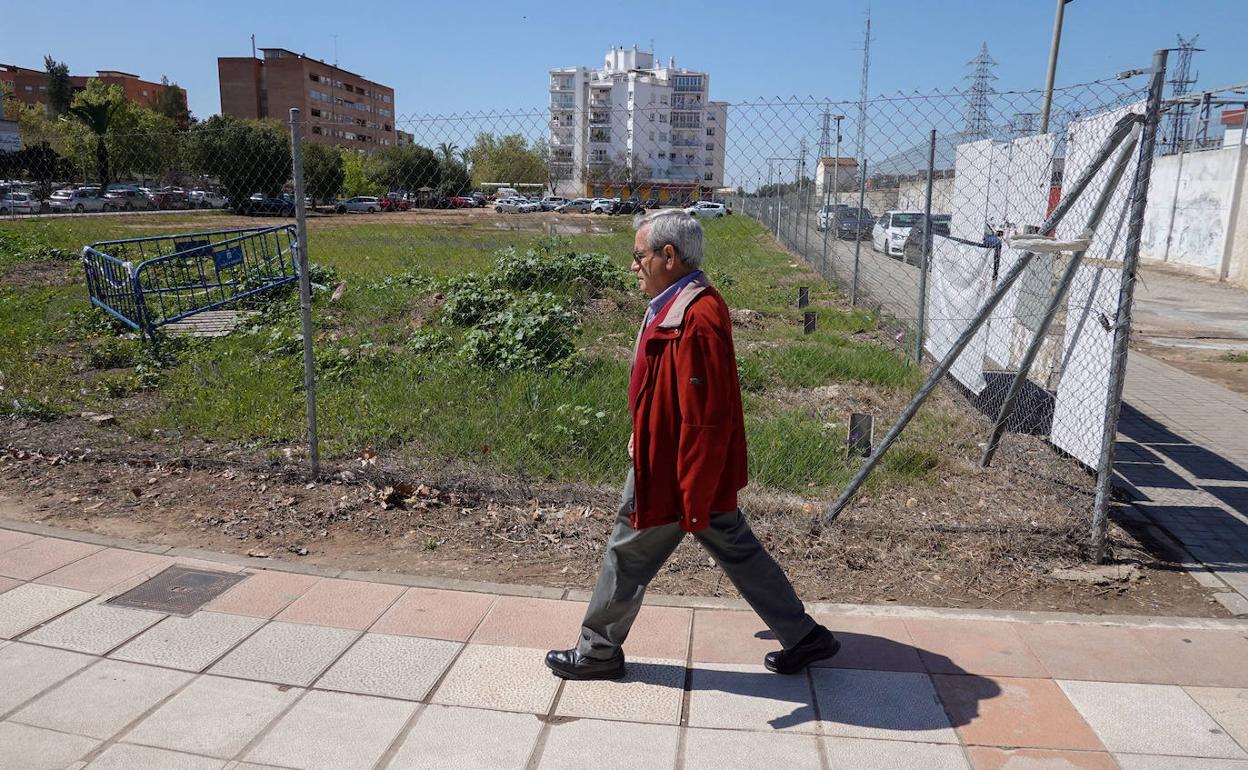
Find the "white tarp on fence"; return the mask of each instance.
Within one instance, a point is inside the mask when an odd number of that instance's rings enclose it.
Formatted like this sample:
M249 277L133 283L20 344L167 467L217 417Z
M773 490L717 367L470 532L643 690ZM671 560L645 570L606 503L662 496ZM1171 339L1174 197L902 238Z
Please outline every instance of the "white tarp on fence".
M1108 402L1109 374L1112 351L1112 325L1116 312L1121 270L1084 264L1080 266L1068 294L1066 327L1063 348L1062 373L1058 388L1050 442L1090 467L1096 467L1102 442L1104 413Z
M959 243L951 239L937 236L933 240L928 287L928 319L925 349L936 359L943 359L981 306L989 291L992 262L992 250ZM952 376L977 395L984 388L983 363L987 333L982 327L951 368Z
M988 208L989 190L991 185L993 148L991 139L958 145L956 149L954 186L951 215L950 232L953 237L979 242L983 237Z

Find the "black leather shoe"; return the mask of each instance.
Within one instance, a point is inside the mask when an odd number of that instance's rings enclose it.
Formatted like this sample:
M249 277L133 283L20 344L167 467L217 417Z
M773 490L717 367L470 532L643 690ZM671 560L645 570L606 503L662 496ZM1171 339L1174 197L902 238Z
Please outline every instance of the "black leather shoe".
M813 662L833 657L840 649L840 643L826 627L818 625L796 645L789 649L770 652L765 656L764 665L770 671L781 674L794 674L804 669Z
M556 676L570 680L588 680L619 679L625 675L625 659L621 650L612 657L607 659L590 658L582 655L574 648L567 650L553 650L548 652L545 659L546 664Z

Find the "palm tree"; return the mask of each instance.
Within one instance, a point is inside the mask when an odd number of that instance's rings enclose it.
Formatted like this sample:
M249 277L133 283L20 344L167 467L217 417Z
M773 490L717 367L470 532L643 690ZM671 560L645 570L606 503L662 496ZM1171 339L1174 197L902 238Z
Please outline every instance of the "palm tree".
M100 181L100 196L107 192L110 182L110 169L106 138L113 118L123 103L117 101L89 102L71 106L67 111L79 120L96 136L96 152L97 170Z
M459 148L456 144L444 142L438 145L438 150L444 160L448 162L454 160L455 155Z

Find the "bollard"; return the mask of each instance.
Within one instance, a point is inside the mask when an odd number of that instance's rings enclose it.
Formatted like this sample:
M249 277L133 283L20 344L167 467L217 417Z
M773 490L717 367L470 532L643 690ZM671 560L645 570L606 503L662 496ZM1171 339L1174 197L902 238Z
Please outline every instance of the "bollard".
M809 304L809 287L798 287L798 308L806 308Z
M804 326L803 328L804 334L812 334L816 329L816 313L808 311L804 313Z

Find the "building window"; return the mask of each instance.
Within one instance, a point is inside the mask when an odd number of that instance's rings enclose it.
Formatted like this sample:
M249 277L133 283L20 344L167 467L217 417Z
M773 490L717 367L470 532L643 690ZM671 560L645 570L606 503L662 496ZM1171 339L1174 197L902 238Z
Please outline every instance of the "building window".
M707 143L704 148L708 151L713 151L714 149L714 144L712 143Z
M392 131L393 129L392 125L390 124L385 124L384 126L384 130L388 132Z
M709 181L707 182L713 181L713 174L711 173L705 173L703 179L704 177L704 181Z
M322 114L320 109L312 108L310 111L312 117L321 117Z
M650 142L655 140L655 132L651 131L649 133L649 138Z
M668 134L665 132L659 132L659 141L664 142L668 142Z
M317 135L322 135L323 131L321 126L313 126L310 133Z
M667 158L667 154L663 152L659 152L659 158L661 159L665 159Z
M660 103L663 105L668 105L669 103L669 98L667 95L663 95L662 97L661 95Z
M309 73L309 79L313 82L319 82L320 78L318 74L314 73Z
M710 113L707 117L707 121L710 122L715 122L716 118L714 114Z
M715 136L715 128L713 127L708 127L706 130L706 136L711 137Z
M661 113L659 116L659 122L662 123L667 123L668 121L668 117L666 113Z
M650 122L654 122L655 120L655 115L652 111L648 115L648 117ZM29 86L28 89L29 91Z

